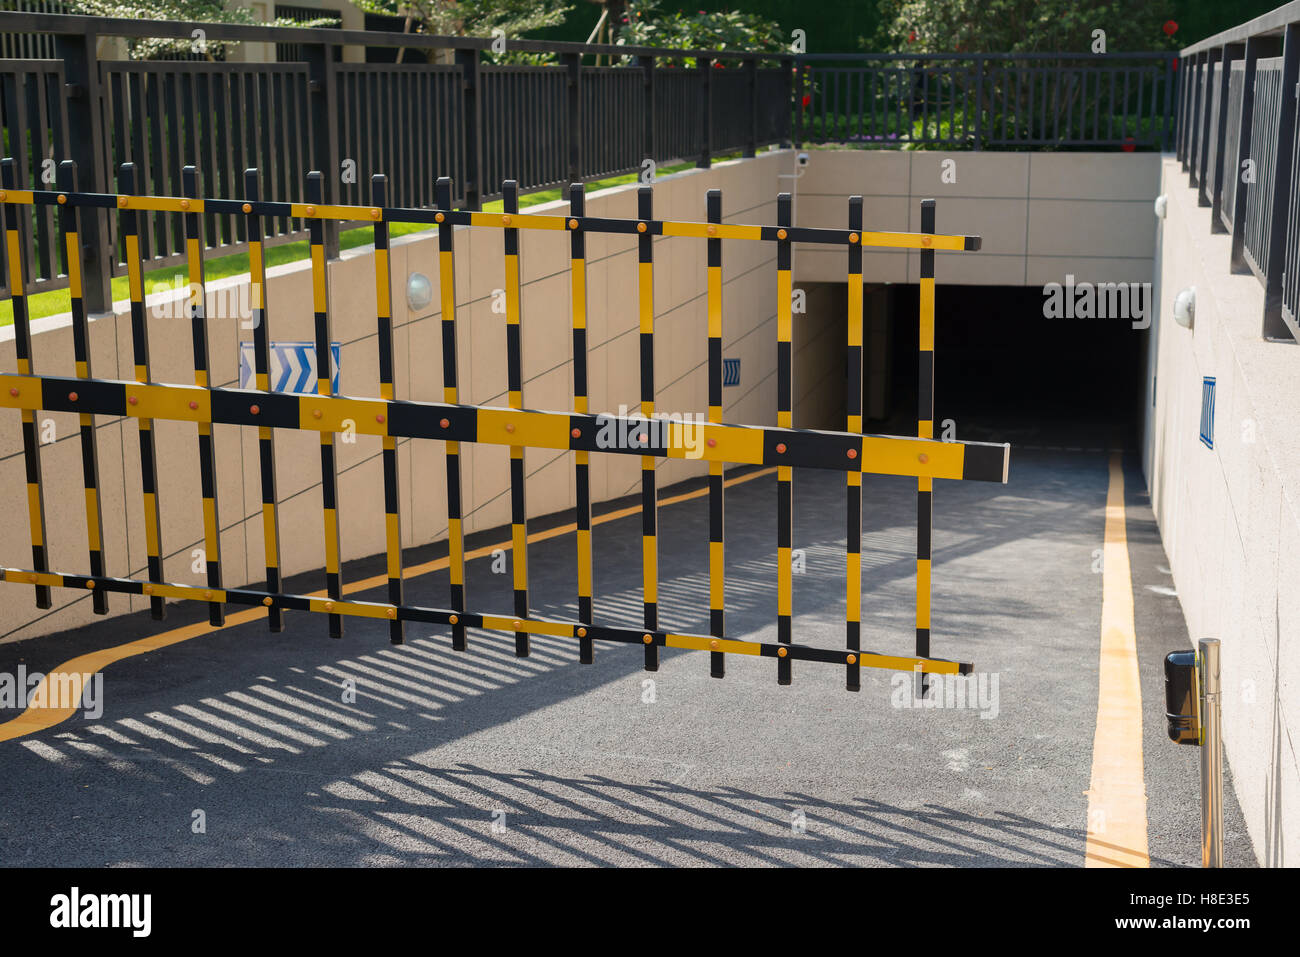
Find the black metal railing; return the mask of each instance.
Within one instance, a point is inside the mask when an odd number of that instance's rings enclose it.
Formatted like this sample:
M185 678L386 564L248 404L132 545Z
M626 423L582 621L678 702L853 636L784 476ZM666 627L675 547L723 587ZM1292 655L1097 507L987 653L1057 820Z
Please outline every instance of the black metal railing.
M1297 140L1297 82L1300 78L1300 3L1293 2L1240 26L1210 37L1181 51L1179 127L1175 150L1191 185L1197 188L1199 204L1211 208L1211 230L1231 235L1230 269L1235 272L1255 274L1265 289L1262 335L1270 339L1300 340L1300 189L1300 144Z
M1113 146L1130 149L1170 149L1174 132L1176 64L1173 53L1117 54L1107 55L1044 53L968 55L824 54L800 56L796 84L796 142L853 144L874 147L911 144L963 149L1013 148L1094 149Z
M390 201L410 208L434 206L436 175L451 175L460 188L457 205L472 210L497 197L508 172L523 192L634 172L649 158L659 164L685 160L705 167L722 151L754 155L761 146L791 142L793 57L735 51L693 51L511 40L512 50L552 55L555 66L500 66L484 61L492 40L353 30L202 24L208 41L267 42L295 52L300 62L258 63L98 60L99 37L190 39L193 24L0 11L0 34L52 37L52 59L0 61L0 121L5 153L15 157L20 188L49 186L41 171L69 158L90 178L85 189L115 192L108 171L134 162L142 194L179 195L181 169L190 162L207 172L209 192L236 197L246 168L261 168L278 195L303 199L302 169L324 171L325 204L368 204L372 175L388 174ZM64 253L57 248L52 210L41 210L28 242L28 292L67 285ZM87 238L88 309L108 309L111 299L107 276L123 275L126 267L114 224ZM180 263L185 253L180 217L159 216L140 242L147 266ZM347 49L405 48L408 58L438 49L452 53L448 63L343 62ZM242 217L209 215L205 232L209 246L240 252L246 239ZM267 243L305 238L303 222L286 218L267 222ZM337 256L337 223L330 222L325 244ZM669 61L693 56L697 67L683 70ZM621 66L587 65L599 53ZM7 283L7 267L0 249L0 282ZM93 257L115 252L102 269Z

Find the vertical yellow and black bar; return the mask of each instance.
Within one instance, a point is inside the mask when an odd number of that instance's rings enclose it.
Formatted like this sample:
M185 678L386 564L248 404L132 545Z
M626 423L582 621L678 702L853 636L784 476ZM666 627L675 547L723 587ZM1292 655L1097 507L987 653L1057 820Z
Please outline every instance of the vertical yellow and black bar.
M571 305L572 309L574 408L575 413L588 413L587 349L585 233L580 223L585 211L585 194L583 183L572 183L569 188L571 215L569 223L571 235ZM593 566L589 469L589 451L575 451L576 524L579 620L584 626L593 624ZM579 632L580 663L589 664L594 660L593 640L584 627Z
M852 196L849 200L848 222L850 233L848 249L847 302L847 432L861 434L863 427L862 405L863 397L863 295L861 233L863 225L863 196ZM862 518L861 471L849 470L846 474L847 485L846 566L846 646L853 655L853 662L846 665L846 690L860 691L860 666L857 660L861 645L861 524Z
M182 213L189 282L189 308L191 321L195 383L200 388L210 388L210 359L206 320L206 296L201 218L197 211L190 209ZM222 589L220 562L220 528L217 501L212 426L207 422L198 422L197 430L201 491L203 507L204 546L207 583L210 589ZM197 172L195 166L185 166L182 171L183 197L190 202L199 198ZM219 627L225 623L224 607L219 601L209 602L209 623Z
M452 210L452 181L448 176L437 179L435 200L439 211L434 217L439 223L439 256L444 392L444 402L458 403L454 239L454 226L437 217ZM446 446L450 599L457 616L452 626L452 645L455 650L466 650L465 603L465 575L459 442L447 441Z
M17 372L21 375L32 375L31 335L29 327L24 267L25 245L18 229L20 221L29 218L28 207L9 203L5 205L6 248L9 270L9 282L14 320ZM26 486L34 571L48 572L43 498L36 410L24 409L21 414L26 478ZM0 164L3 185L6 190L17 188L15 161L6 157ZM35 588L37 608L46 609L53 607L50 586L37 584ZM28 386L39 394L39 383Z
M389 230L384 218L387 201L387 182L385 174L372 175L371 194L374 222L375 269L380 397L389 402L394 401L394 352L391 307L391 280L389 256ZM384 479L386 558L389 603L399 608L403 603L401 525L400 520L397 451L395 437L385 434L382 439L382 452ZM388 620L391 644L402 644L404 640L404 622L396 617Z
M65 160L59 164L57 181L60 194L60 224L66 255L72 322L73 344L77 378L91 379L92 369L87 319L83 295L83 257L80 242L79 215L77 207L66 202L65 194L77 191L77 172L75 161ZM79 416L80 439L82 455L90 573L100 578L106 574L102 547L103 529L99 490L97 449L93 414L83 413ZM92 606L95 614L106 614L108 610L107 592L104 588L92 591Z
M653 290L653 236L649 228L653 215L653 187L643 185L638 191L639 272L638 279L640 331L640 411L647 439L652 434L651 421L654 411L654 313ZM658 629L657 597L657 502L655 456L642 455L643 584L644 626L649 633ZM648 671L658 671L658 645L652 640L644 645L644 668Z
M519 230L508 225L503 229L504 237L508 395L508 407L522 410L521 304L519 249ZM525 488L526 478L523 446L511 446L510 455L514 614L521 619L528 618L527 567L527 531ZM508 180L503 183L503 212L506 218L519 213L518 181ZM515 632L515 652L517 657L528 657L530 649L529 635L525 632Z
M259 177L257 169L246 169L245 174L245 194L247 200L242 207L247 216L247 233L249 249L255 380L256 390L269 392L270 349L263 222L256 206L260 199ZM281 592L280 554L273 429L262 425L259 429L259 457L267 591L274 594ZM282 606L273 602L268 609L268 622L271 632L281 632L284 627L284 615Z
M933 438L934 400L935 255L933 248L923 248L920 253L919 297L918 438ZM931 574L932 557L933 480L928 477L918 477L917 558L916 655L923 658L930 655ZM936 229L935 200L926 198L921 205L921 233L934 234ZM928 677L922 674L920 691L924 693L928 685Z
M119 176L121 231L124 239L130 302L135 381L146 384L150 379L149 347L145 314L145 302L139 236L139 214L129 206L127 198L134 195L136 187L136 167L130 162L121 165ZM138 418L138 425L148 573L150 582L163 583L160 534L161 529L153 422L152 418ZM151 614L156 621L165 618L165 604L159 595L151 598Z
M778 198L777 293L778 340L777 347L777 425L782 428L792 428L792 244L787 230L792 226L792 198L790 193L781 193ZM778 579L778 642L788 644L792 642L792 536L792 466L777 465ZM790 657L784 655L778 658L778 685L790 685L792 678Z
M722 423L723 358L722 353L722 240L713 235L716 231L711 228L707 244L708 422ZM709 525L710 635L719 638L725 637L725 588L724 485L723 462L711 461L709 467ZM720 189L710 189L706 195L707 221L711 224L722 224L722 194ZM725 678L725 653L710 652L710 674L716 678Z
M315 328L315 352L317 380L316 394L327 396L332 395L332 367L330 317L328 311L328 282L324 244L324 219L312 217L308 220ZM324 523L327 595L337 601L342 599L339 528L337 509L337 470L333 432L320 432L323 519ZM323 180L320 171L312 171L307 176L307 198L309 205L323 204ZM329 618L329 633L332 638L341 638L343 633L342 616L330 613Z

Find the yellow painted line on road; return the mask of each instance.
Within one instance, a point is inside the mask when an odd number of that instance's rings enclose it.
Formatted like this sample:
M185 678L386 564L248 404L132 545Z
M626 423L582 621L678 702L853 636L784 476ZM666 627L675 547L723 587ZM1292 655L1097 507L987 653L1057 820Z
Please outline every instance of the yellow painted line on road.
M76 688L81 689L81 676L88 676L118 661L263 618L268 614L265 608L258 607L229 615L222 627L200 622L86 654L60 664L44 677L32 696L36 700L51 700L51 682L59 684L62 676L76 676ZM20 715L0 725L0 741L12 740L54 727L73 716L80 705L78 695L65 705L28 708ZM403 580L446 569L449 563L449 557L442 557L404 570ZM344 584L343 595L387 585L388 578L385 574ZM570 523L528 535L527 541L531 544L574 532L577 525ZM640 504L592 517L593 526L640 514ZM665 506L703 497L708 494L708 486L663 499L658 504ZM510 550L513 542L505 541L475 549L466 554L466 560L490 556L495 550ZM760 470L727 480L724 484L729 487L747 482L775 473L775 467ZM310 593L309 597L325 597L325 590Z
M1103 586L1098 703L1088 806L1088 822L1085 867L1149 867L1149 857L1143 759L1141 691L1136 648L1133 593L1127 541L1121 454L1113 451L1110 460L1103 549Z

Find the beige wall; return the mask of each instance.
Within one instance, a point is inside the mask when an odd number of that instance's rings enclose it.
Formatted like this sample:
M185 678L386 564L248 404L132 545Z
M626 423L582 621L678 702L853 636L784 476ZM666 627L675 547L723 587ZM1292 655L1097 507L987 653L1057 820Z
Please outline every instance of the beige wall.
M1230 237L1210 232L1210 209L1200 207L1177 160L1166 157L1163 166L1163 192L1168 196L1167 215L1159 231L1158 310L1150 332L1151 364L1147 378L1144 462L1153 506L1191 638L1221 639L1222 707L1225 749L1248 829L1262 864L1273 866L1300 864L1300 775L1294 743L1300 739L1300 459L1300 357L1295 346L1261 339L1263 288L1254 276L1229 274ZM1214 448L1208 448L1199 440L1202 379L1216 377ZM1194 329L1180 328L1173 320L1173 300L1181 289L1196 286Z
M1036 285L1063 281L1070 272L1080 281L1151 281L1154 227L1150 210L1159 182L1158 153L1041 153L832 150L811 150L807 172L793 182L800 225L846 226L848 195L863 194L866 230L919 231L921 199L936 198L937 232L981 235L983 243L980 255L938 252L935 276L940 283L988 285ZM864 279L868 282L917 282L920 256L912 251L864 250ZM798 245L795 257L796 280L843 281L846 266L843 251ZM955 174L955 182L944 182L945 170Z
M705 259L702 239L657 239L655 281L657 410L672 413L707 413ZM724 243L724 356L742 358L742 385L724 390L724 416L731 422L775 425L775 258L770 244ZM521 231L524 403L531 408L565 411L573 408L568 239L544 231ZM635 238L589 236L589 381L592 411L636 408L639 400ZM456 229L459 369L464 403L506 405L505 318L492 311L492 292L504 285L502 239L498 229ZM442 366L436 237L430 232L394 240L391 261L398 398L442 401ZM264 578L256 433L251 429L216 425L215 438L224 582L234 587ZM789 154L772 154L661 178L654 190L657 217L703 221L706 190L722 188L726 222L773 223L779 172L791 163ZM97 429L108 573L142 577L145 555L136 425L103 416ZM156 424L166 579L195 585L204 579L190 567L202 536L195 428L184 423ZM333 337L342 343L340 391L358 397L378 395L373 253L368 247L349 251L329 268ZM295 574L321 565L321 502L317 435L282 429L275 437L284 573ZM54 422L58 441L41 449L51 568L71 572L87 570L80 448L75 415L42 413ZM359 435L353 445L337 443L342 556L350 560L384 551L380 439ZM409 547L445 538L447 527L443 443L405 441L398 448L404 544ZM0 565L31 567L18 412L0 409L0 489L8 490L0 517ZM507 448L464 446L464 509L468 533L509 523ZM92 622L87 595L56 589L54 611L37 613L29 587L0 587L0 633L9 641ZM272 340L310 340L313 335L309 268L305 262L276 268L267 279ZM532 449L527 454L529 515L553 513L574 506L571 455ZM193 383L190 337L187 319L149 319L154 380ZM95 376L133 378L127 305L119 302L116 313L90 323ZM219 312L216 290L236 280L213 284L209 301L215 385L237 384L239 341L253 334ZM69 321L65 315L34 323L34 366L39 373L74 375ZM639 488L639 458L597 455L591 463L592 496L597 501L620 497ZM635 216L635 187L622 187L588 195L588 215ZM432 279L434 302L418 314L406 309L405 277L416 270ZM660 468L661 486L708 472L700 463L667 459ZM0 371L15 371L12 327L0 331ZM114 613L146 607L140 600L112 594ZM531 211L568 210L558 202Z

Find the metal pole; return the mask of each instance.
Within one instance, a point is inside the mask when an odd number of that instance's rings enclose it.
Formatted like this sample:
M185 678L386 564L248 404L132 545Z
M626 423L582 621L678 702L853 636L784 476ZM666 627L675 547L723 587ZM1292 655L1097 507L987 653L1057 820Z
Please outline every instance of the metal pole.
M1220 711L1220 643L1218 639L1202 639L1198 642L1199 650L1198 659L1202 701L1201 713L1203 738L1201 752L1202 821L1202 867L1223 867L1222 749Z

